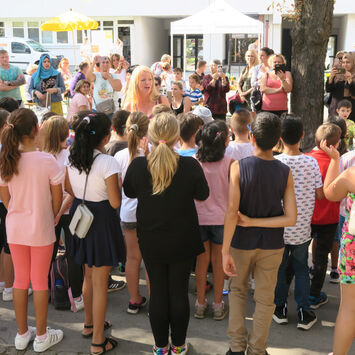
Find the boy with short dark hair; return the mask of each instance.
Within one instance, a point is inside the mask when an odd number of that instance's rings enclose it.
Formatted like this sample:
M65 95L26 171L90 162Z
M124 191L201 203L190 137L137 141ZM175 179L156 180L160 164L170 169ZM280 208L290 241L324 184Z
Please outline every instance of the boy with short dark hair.
M324 198L320 200L316 200L312 221L312 236L317 238L315 255L313 255L314 263L314 274L311 282L310 295L309 299L311 308L316 309L329 301L325 292L321 292L326 274L328 261L328 254L331 252L335 234L337 229L339 218L339 202L332 202ZM330 162L330 158L325 152L320 149L320 142L325 139L328 147L331 146L337 147L341 137L341 130L338 125L328 123L318 127L315 136L316 147L308 154L317 160L321 173L323 184Z
M174 81L181 81L183 84L183 89L185 92L186 88L186 84L185 81L183 77L183 72L181 68L175 68L173 69Z
M124 110L118 110L113 114L112 121L112 127L113 131L114 139L111 138L110 142L105 145L105 149L107 154L113 156L119 151L128 147L128 139L125 131L126 129L126 122L131 112Z
M182 142L180 149L177 150L177 153L181 156L193 156L197 151L196 140L196 136L200 128L204 124L203 120L199 117L190 112L188 113L183 113L178 115L177 118L180 125L180 137Z
M355 124L352 120L348 119L352 111L352 103L348 100L344 99L344 100L339 101L336 111L339 117L345 120L347 127L347 133L345 139L344 139L346 143L349 150L352 150L354 145L355 129Z
M203 103L203 96L201 91L198 87L200 83L199 78L197 74L191 74L189 77L189 89L185 91L185 93L190 99L193 106L196 105L200 105L198 104Z
M268 332L275 307L274 302L274 291L276 283L278 269L282 259L284 248L283 235L284 227L295 225L297 217L297 213L292 174L288 167L273 157L272 149L280 139L281 131L281 122L279 117L269 112L259 113L251 126L252 133L251 140L254 147L254 155L232 163L230 174L229 201L225 219L222 253L224 273L232 278L229 300L230 312L228 333L231 339L230 348L226 355L244 355L246 351L248 355L266 354ZM246 305L248 294L248 282L252 271L255 282L255 289L254 298L256 303L252 329L248 337L245 325Z
M285 249L283 257L278 273L278 278L275 290L275 302L276 308L273 317L274 321L279 324L284 324L288 323L287 314L287 301L290 284L286 278L286 271L288 264L292 265L292 268L295 275L295 285L294 296L297 304L298 320L297 329L308 330L316 323L317 319L316 315L310 309L309 297L310 295L310 282L308 268L308 250L311 240L311 222L314 210L315 200L324 198L322 178L317 161L313 157L303 154L300 150L300 144L301 140L304 135L302 122L300 118L291 114L287 114L282 116L282 131L281 138L284 146L283 153L275 157L278 160L290 167L293 176L297 207L298 214L296 226L285 228L284 235Z

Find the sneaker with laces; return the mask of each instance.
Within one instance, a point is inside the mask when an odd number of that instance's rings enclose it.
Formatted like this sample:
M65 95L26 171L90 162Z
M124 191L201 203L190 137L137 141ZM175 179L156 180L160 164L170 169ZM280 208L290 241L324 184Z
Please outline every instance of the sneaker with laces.
M273 320L277 323L281 325L286 324L288 323L287 314L287 304L286 304L282 306L276 306L273 316Z
M188 351L188 345L187 343L183 346L174 346L172 345L171 349L171 353L174 354L182 355L186 355Z
M308 330L317 322L317 318L314 312L312 311L305 310L302 308L300 308L298 312L298 316L299 322L298 320L297 328L303 330Z
M338 269L332 269L330 273L330 277L329 282L331 283L338 284L340 281L340 276L337 270Z
M71 311L76 312L80 311L80 310L84 309L84 302L82 294L78 299L74 299L74 301L75 309L72 305L71 307Z
M207 299L206 301L205 299L205 303L201 305L201 303L200 305L196 299L195 306L195 310L194 317L198 319L204 319L205 317L205 313L208 307Z
M310 296L309 295L310 307L312 309L317 309L324 304L325 304L329 301L328 300L327 296L325 292L320 292L320 297Z
M147 299L144 297L142 297L142 299L140 303L131 303L131 301L130 301L127 309L127 313L132 314L137 314L141 308L145 306L147 303Z
M64 335L62 330L58 329L52 329L48 327L47 328L47 335L45 340L39 340L38 337L35 338L33 346L35 352L43 352L45 351L62 340Z
M158 348L160 347L153 346L153 355L168 355L169 353L169 346L167 349L163 348Z
M213 303L213 319L219 321L219 320L223 320L227 314L227 312L224 301L220 302L222 303L217 304Z
M126 284L124 281L120 280L114 280L110 275L108 285L108 293L114 292L122 289L125 288Z
M2 292L2 297L3 301L8 302L13 301L13 292L7 292L4 288L3 294ZM32 288L29 288L28 291L28 296L30 296L33 292Z
M28 333L26 337L22 336L17 333L15 339L15 346L16 350L25 350L30 342L34 340L36 336L36 328L31 326L28 326Z

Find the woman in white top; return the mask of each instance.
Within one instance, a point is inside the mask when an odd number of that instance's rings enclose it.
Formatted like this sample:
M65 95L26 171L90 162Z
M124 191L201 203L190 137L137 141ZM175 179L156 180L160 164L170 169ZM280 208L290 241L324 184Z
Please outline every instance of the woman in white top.
M73 98L70 102L70 104L67 117L67 121L70 122L71 117L75 114L80 111L89 110L91 110L91 104L88 98L88 97L90 90L90 82L87 80L81 80L76 84L75 91L74 89L75 94Z
M139 289L139 269L141 264L142 258L138 243L136 224L136 219L137 199L128 198L122 190L122 203L120 211L121 225L125 238L127 253L127 257L125 267L125 272L128 289L130 296L129 304L127 309L127 313L134 314L138 313L141 307L145 306L147 301L145 297L141 296ZM149 119L143 112L135 112L130 114L126 123L126 130L128 138L128 147L116 153L114 157L117 161L119 166L119 173L121 177L120 185L121 187L128 167L133 159L144 154L140 146L145 143L147 144L146 136L148 129Z
M121 103L123 94L122 93L125 87L126 83L126 75L125 62L124 57L119 55L120 54L112 54L110 57L111 66L110 71L111 74L116 74L117 78L121 81L122 85L122 89L119 91L115 91L114 94L115 108L116 112L121 106Z
M109 350L117 346L117 342L113 339L104 337L104 329L110 327L110 323L105 321L107 301L107 292L108 278L111 268L124 260L125 253L123 239L116 213L116 209L120 206L121 197L118 185L118 164L114 158L102 153L110 138L111 121L104 113L92 113L83 119L76 128L75 140L70 149L69 164L67 168L65 185L66 191L75 198L70 212L72 216L83 198L87 179L87 184L85 196L85 204L93 214L94 218L85 238L80 240L74 233L71 244L71 251L77 264L85 264L85 272L83 290L85 316L84 329L82 333L84 337L92 337L91 353L101 353Z

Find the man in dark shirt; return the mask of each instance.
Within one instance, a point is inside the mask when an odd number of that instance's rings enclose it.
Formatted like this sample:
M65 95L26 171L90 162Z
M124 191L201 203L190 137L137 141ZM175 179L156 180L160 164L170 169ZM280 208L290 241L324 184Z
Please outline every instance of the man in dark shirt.
M199 60L197 63L197 67L194 73L194 74L198 75L200 82L201 83L202 83L205 75L204 73L206 69L207 65L207 62L203 60Z
M228 79L222 69L220 60L215 59L211 62L210 66L211 74L204 75L203 83L204 105L208 107L211 111L214 119L219 119L226 120L227 107L226 94L230 90L229 85Z

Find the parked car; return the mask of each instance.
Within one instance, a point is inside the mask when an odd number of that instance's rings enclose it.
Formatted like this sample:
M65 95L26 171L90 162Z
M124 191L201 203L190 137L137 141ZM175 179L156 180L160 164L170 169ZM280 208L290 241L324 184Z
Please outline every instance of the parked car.
M22 38L18 37L5 37L0 39L0 48L7 50L9 54L10 59L10 63L19 67L25 72L29 64L38 64L40 57L43 53L47 53L51 56L52 64L56 69L63 55L54 55L47 49L35 40Z

